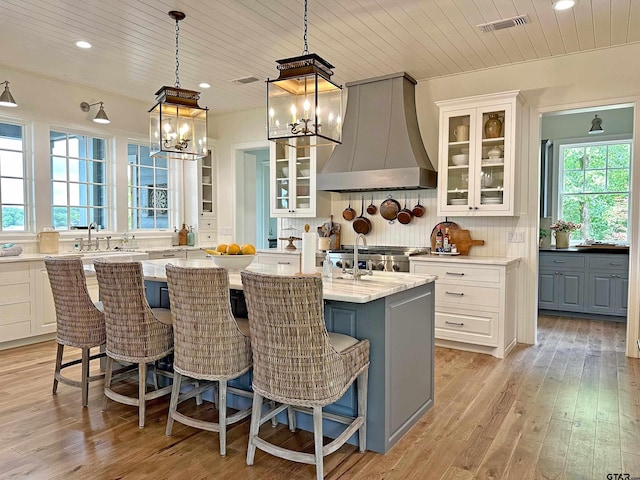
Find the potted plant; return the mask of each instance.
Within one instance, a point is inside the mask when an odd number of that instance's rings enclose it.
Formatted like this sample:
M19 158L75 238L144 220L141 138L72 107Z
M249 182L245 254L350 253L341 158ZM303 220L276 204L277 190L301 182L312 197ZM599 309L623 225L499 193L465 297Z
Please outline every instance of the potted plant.
M556 240L556 248L568 248L569 244L569 238L572 232L578 230L582 227L582 224L572 222L568 222L562 219L558 219L556 222L549 227L555 234Z

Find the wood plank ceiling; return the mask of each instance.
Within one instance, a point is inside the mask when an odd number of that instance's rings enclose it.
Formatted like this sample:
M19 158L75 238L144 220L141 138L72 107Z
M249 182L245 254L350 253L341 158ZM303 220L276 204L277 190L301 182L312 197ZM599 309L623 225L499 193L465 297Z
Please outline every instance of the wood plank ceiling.
M65 81L123 95L153 103L155 91L163 85L173 85L175 80L175 23L166 13L177 8L188 15L180 24L180 81L183 88L199 90L198 83L206 81L213 87L203 92L201 104L209 106L213 114L264 106L265 89L263 80L276 77L275 60L301 54L303 46L303 0L0 0L0 65ZM573 10L555 11L548 0L309 0L308 13L309 51L320 55L335 66L334 79L340 84L405 70L419 80L509 64L612 47L640 41L640 2L633 0L578 0ZM526 25L482 34L477 25L527 13L530 21ZM73 43L80 38L94 44L91 50L79 50ZM233 81L252 75L261 81L242 85Z

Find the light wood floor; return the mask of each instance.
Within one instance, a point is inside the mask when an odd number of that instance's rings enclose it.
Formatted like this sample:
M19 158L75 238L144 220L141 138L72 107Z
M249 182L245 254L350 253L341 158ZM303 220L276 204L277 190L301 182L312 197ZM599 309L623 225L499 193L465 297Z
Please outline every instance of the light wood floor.
M538 478L607 479L607 473L626 473L640 478L640 360L624 357L625 324L550 317L541 317L538 346L519 346L503 361L484 355L439 348L436 352L435 405L386 456L374 453L358 454L354 447L346 446L325 460L326 479L379 480L500 478L521 480ZM91 385L89 408L81 408L80 390L61 384L55 397L51 393L55 348L54 341L0 352L0 478L57 479L314 479L314 467L281 460L257 451L254 467L245 466L248 420L230 428L226 458L219 457L217 433L199 431L176 423L172 437L165 437L167 401L161 398L150 403L145 429L138 429L136 409L111 402L109 411L101 412L100 384ZM264 425L264 432L283 444L296 445L312 452L312 435L307 432L297 432L293 437L284 426Z

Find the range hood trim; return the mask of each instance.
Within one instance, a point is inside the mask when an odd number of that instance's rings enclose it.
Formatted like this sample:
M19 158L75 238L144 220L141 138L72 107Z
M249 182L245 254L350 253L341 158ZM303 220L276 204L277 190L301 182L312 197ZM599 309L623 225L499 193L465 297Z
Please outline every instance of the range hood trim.
M335 147L333 152L316 178L317 190L340 192L388 190L432 189L437 187L437 174L425 150L418 125L415 104L415 79L406 73L402 72L345 84L348 91L347 106L343 125L343 143Z

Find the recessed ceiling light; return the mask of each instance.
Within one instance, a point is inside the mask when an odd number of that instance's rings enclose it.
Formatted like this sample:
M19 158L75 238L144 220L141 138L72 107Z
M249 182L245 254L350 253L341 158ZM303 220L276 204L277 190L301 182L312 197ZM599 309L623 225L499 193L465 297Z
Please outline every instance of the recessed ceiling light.
M75 44L78 48L87 49L91 48L92 46L89 42L82 40L78 40L80 41L76 41Z
M209 83L205 82L201 82L200 84L199 82L199 87L205 89L209 88L212 86Z
M555 10L566 10L571 8L576 4L575 0L556 0L552 2L552 5Z

